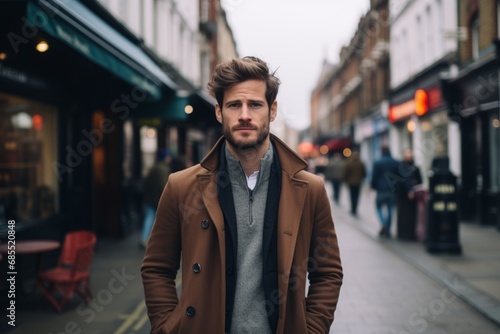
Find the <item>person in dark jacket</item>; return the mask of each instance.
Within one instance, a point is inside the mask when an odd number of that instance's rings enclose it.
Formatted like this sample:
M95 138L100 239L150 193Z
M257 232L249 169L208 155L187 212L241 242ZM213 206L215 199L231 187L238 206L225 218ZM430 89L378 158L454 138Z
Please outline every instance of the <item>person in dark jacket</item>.
M350 195L351 209L350 213L355 216L357 215L357 208L359 197L360 192L361 184L366 174L364 163L360 159L359 152L353 152L352 156L348 159L343 168L343 179L349 187Z
M419 168L414 163L412 150L408 148L404 152L402 161L399 168L399 174L404 180L399 190L397 198L397 234L399 239L412 240L416 240L416 232L415 234L417 210L414 192L414 187L423 182Z
M163 149L158 152L158 158L156 163L152 166L144 180L143 187L144 217L141 236L141 246L145 247L149 238L150 234L155 218L157 205L165 185L171 172L170 163L172 159L167 150Z
M374 163L371 184L371 188L376 191L376 207L382 227L379 233L380 236L390 237L390 233L393 208L395 203L396 193L402 182L404 181L399 174L399 167L400 163L392 157L389 148L385 145L381 147L382 157ZM384 214L384 206L387 212Z

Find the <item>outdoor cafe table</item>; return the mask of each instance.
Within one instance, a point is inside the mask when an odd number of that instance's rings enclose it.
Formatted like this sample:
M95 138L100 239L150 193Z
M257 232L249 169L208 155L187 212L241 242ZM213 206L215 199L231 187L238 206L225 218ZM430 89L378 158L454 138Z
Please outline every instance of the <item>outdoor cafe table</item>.
M19 267L20 259L19 255L36 254L36 270L40 270L41 261L41 257L42 253L57 249L61 245L59 241L51 240L23 240L15 242L15 263L14 270L6 270L9 272L15 272L17 276L16 281L21 282L18 285L18 291L21 295L25 293L24 287L22 281L22 276L21 271ZM5 254L5 258L0 261L5 261L8 263L8 246L12 246L6 242L1 244L0 245L0 254ZM10 268L7 263L6 268Z

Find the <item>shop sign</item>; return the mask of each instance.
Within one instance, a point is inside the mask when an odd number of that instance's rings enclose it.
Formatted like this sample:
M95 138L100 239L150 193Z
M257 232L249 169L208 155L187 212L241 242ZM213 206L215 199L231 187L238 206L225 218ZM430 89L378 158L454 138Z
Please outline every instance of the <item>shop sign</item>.
M394 105L389 108L389 120L393 123L399 120L409 117L414 114L415 114L415 102L414 100L410 100L398 105Z
M355 137L356 141L361 141L366 138L372 137L374 133L374 123L372 119L362 122L356 126L355 131Z
M403 103L398 105L394 105L389 108L389 120L393 123L400 120L405 119L415 114L419 116L423 116L429 111L430 107L430 99L429 95L427 91L423 89L419 89L415 91L414 100L409 100ZM436 102L437 97L435 92L433 92L433 103L437 103Z
M24 73L15 69L4 66L0 63L0 77L2 77L21 83L26 83L28 80L28 76Z
M429 110L432 110L436 108L441 106L443 103L442 95L440 87L434 87L432 88L427 90L428 102L428 106Z

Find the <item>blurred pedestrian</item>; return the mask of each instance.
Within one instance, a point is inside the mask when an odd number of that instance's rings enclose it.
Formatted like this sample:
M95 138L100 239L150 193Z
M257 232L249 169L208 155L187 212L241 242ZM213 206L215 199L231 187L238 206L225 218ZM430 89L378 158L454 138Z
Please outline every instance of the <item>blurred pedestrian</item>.
M307 164L277 137L269 133L270 124L276 117L279 80L263 61L254 57L228 60L218 65L208 86L216 99L215 116L222 125L223 135L200 164L171 175L159 204L157 216L141 269L152 333L273 333L301 334L309 332L328 333L333 319L343 277L337 240L328 199L322 178L305 171ZM181 262L183 269L181 302L177 297L174 279ZM303 294L308 285L308 296Z
M323 154L319 154L319 155L315 160L315 174L319 176L324 177L325 171L328 163L328 159Z
M345 162L341 154L337 152L333 156L329 161L328 165L325 172L325 178L332 184L333 190L333 196L335 203L339 203L341 187L343 176L343 172L344 172L343 168Z
M379 236L390 237L393 209L395 202L396 192L399 186L400 187L403 180L399 175L399 162L392 157L389 148L384 145L381 148L382 157L378 160L374 162L371 183L371 188L376 191L376 208L382 227L379 233ZM386 212L384 214L384 207Z
M152 166L143 182L143 190L144 216L140 243L144 248L148 241L155 218L157 206L164 187L171 172L170 163L172 159L167 149L158 150L157 157L157 162Z
M357 216L357 209L359 197L360 192L361 184L366 175L366 171L364 163L361 160L358 152L355 151L347 160L343 168L343 179L345 183L349 186L350 198L351 209L350 213L354 216Z
M408 240L416 240L416 228L417 206L414 187L422 183L422 179L420 170L414 163L412 150L408 148L403 152L403 160L400 164L399 169L399 173L403 180L398 192L397 201L397 232L398 238Z

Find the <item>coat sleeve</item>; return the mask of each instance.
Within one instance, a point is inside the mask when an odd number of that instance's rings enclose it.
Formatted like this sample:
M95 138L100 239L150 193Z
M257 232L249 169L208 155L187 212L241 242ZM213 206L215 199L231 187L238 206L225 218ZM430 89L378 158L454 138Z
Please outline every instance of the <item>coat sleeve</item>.
M168 321L170 315L178 304L178 300L175 282L175 278L180 265L181 243L181 230L178 209L178 200L175 195L175 188L172 176L167 183L160 199L158 207L155 222L150 237L141 269L142 278L144 287L145 299L149 317L151 322L151 333L158 333L162 325Z
M331 212L329 200L323 185L317 191L318 195L315 199L316 204L313 220L313 230L309 258L310 258L308 271L310 284L306 301L306 314L308 333L329 333L330 327L333 321L343 277L343 272L340 259L338 243Z

